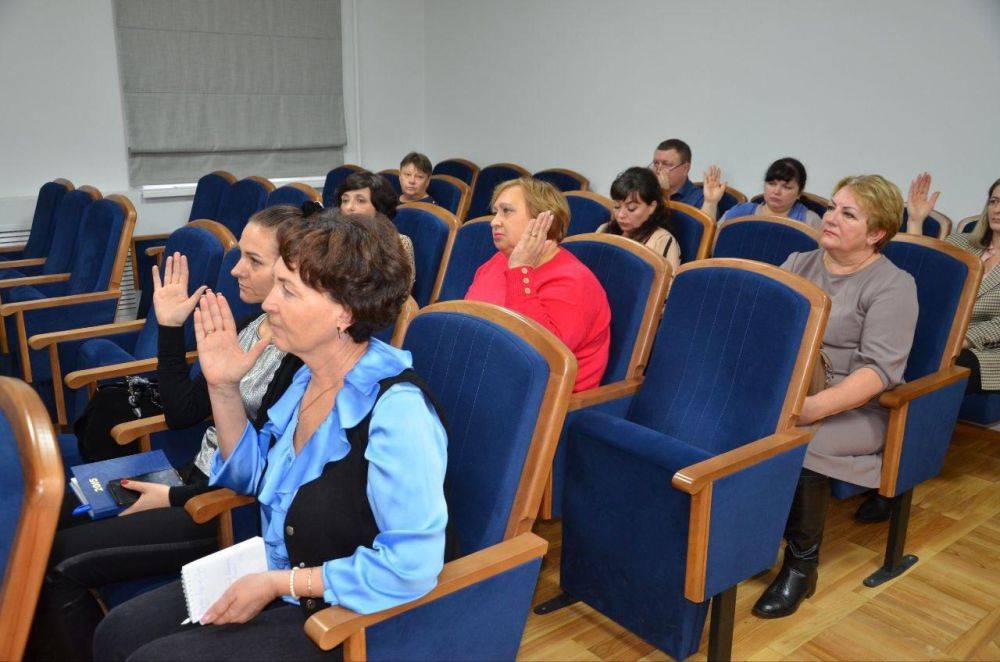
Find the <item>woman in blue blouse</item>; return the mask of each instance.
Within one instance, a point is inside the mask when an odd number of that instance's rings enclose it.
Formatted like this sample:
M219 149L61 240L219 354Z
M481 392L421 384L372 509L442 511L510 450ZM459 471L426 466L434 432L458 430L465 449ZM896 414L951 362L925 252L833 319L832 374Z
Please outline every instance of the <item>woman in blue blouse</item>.
M408 294L410 267L391 223L383 217L343 216L330 209L317 222L284 228L279 234L281 259L275 263L275 286L264 303L276 347L300 357L304 363L281 399L268 412L268 421L258 434L247 421L236 386L269 339L245 352L237 345L232 316L224 297L209 293L201 301L195 320L200 363L208 384L219 445L209 476L213 484L258 497L269 571L237 580L203 617L200 625L179 625L187 614L179 582L151 591L111 611L95 637L95 659L331 659L309 640L302 629L308 615L331 604L367 614L416 599L433 589L445 559L447 511L443 486L447 461L446 434L438 415L412 370L411 355L370 337L373 332L393 322Z
M773 162L766 171L763 202L748 202L737 205L726 212L720 221L732 218L756 215L762 215L782 217L803 222L812 227L819 229L822 221L819 215L805 207L799 200L805 187L807 175L804 165L797 159L790 157L784 157Z

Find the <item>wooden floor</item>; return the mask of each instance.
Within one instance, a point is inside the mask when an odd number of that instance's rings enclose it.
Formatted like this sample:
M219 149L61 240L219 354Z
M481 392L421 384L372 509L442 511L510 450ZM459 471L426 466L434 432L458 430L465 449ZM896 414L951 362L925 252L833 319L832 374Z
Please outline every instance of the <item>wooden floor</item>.
M750 613L751 606L778 570L739 585L732 657L742 660L1000 660L1000 441L955 436L941 476L917 488L914 495L906 551L917 555L920 561L900 578L871 590L860 581L881 564L888 524L857 525L851 517L861 498L832 502L822 549L818 590L791 618L759 620ZM519 653L520 660L611 660L670 659L666 654L579 602L554 614L529 617ZM551 542L535 597L536 604L557 595L561 533L560 524L539 522L535 531ZM690 660L706 659L708 627L706 623L701 648Z

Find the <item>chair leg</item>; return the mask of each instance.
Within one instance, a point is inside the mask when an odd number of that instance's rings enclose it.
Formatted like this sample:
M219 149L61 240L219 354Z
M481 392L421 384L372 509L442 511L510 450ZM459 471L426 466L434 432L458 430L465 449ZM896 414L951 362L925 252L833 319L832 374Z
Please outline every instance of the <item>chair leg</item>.
M912 489L892 498L891 504L890 526L883 567L864 579L863 584L868 587L876 587L887 581L898 577L918 561L918 557L912 554L904 555L903 550L905 544L912 497Z
M708 660L726 662L731 661L737 586L733 585L724 591L712 597L711 604L711 616L709 637Z
M571 596L562 591L559 595L534 607L533 612L538 615L544 615L550 613L579 602L579 599Z

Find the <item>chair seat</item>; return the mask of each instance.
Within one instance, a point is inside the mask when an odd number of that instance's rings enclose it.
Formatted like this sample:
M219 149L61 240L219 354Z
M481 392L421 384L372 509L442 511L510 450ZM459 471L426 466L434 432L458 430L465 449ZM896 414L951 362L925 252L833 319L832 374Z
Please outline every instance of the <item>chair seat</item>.
M179 572L169 574L159 575L138 580L118 582L103 586L98 591L106 606L111 609L137 596L176 580L180 578Z
M831 482L831 493L834 498L839 499L845 499L853 497L868 491L870 488L834 479Z
M1000 394L968 394L963 400L959 414L959 419L973 422L982 425L989 426L1000 420Z
M85 369L134 361L135 357L116 343L106 338L95 338L83 343L79 350L77 369Z

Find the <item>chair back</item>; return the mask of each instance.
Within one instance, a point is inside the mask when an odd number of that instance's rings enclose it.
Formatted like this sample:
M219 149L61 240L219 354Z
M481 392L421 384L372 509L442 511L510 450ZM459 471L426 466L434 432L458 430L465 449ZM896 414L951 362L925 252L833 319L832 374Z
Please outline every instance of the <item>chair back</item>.
M936 211L932 210L923 222L921 234L925 236L942 239L948 236L951 232L952 222L947 216ZM900 227L900 233L905 233L908 226L908 212L904 207L902 223Z
M448 428L448 457L447 480L450 523L454 526L463 556L530 530L537 514L545 480L565 414L576 371L576 361L564 344L535 322L509 310L483 302L455 301L438 303L421 310L409 324L402 348L412 353L415 371L427 382L443 410Z
M440 289L459 223L447 210L429 203L408 203L399 207L393 221L400 233L407 235L413 243L416 272L412 293L419 306L427 305Z
M474 218L490 214L491 201L495 188L501 183L522 177L530 177L530 173L519 165L508 163L498 163L486 167L481 170L475 180L472 190L471 200L467 216Z
M336 191L346 178L352 173L365 171L363 167L352 164L344 164L333 169L328 172L324 184L322 194L322 202L325 207L336 206L335 201Z
M260 177L248 177L235 182L224 192L217 217L212 219L222 224L236 237L240 236L250 216L264 208L269 194L275 187L269 180Z
M601 233L570 236L560 244L581 261L597 278L606 293L611 313L610 341L608 363L601 383L606 384L641 375L652 344L653 334L662 311L670 276L670 266L660 255L638 243L620 236Z
M566 198L570 211L569 226L567 230L567 236L596 232L601 225L610 221L612 215L613 203L610 199L591 191L573 191L566 194Z
M47 412L38 395L23 381L0 376L0 576L4 577L0 591L0 660L18 660L22 658L43 580L60 510L65 478L54 428Z
M767 264L737 259L709 259L682 266L673 281L642 387L631 404L628 419L716 455L790 427L805 396L815 358L822 339L831 302L819 288L803 278Z
M55 212L64 196L74 190L73 184L66 179L56 179L41 186L37 198L29 235L20 258L38 258L47 256L53 237Z
M451 253L446 268L442 284L435 301L458 300L463 299L473 281L476 271L497 252L493 239L490 223L493 217L482 217L465 222L456 233Z
M135 208L127 197L116 194L94 202L88 207L80 223L76 249L69 280L64 291L68 295L95 292L116 289L120 286L136 220Z
M437 204L448 210L461 222L465 219L471 195L471 190L465 182L449 175L433 175L430 179L427 191Z
M298 182L293 182L277 188L269 192L266 202L265 207L270 207L278 205L290 205L299 207L307 201L320 202L320 196L316 189L306 184Z
M408 296L395 320L392 325L373 333L373 337L382 341L395 347L401 347L403 338L407 327L412 319L418 311L419 307L412 296Z
M88 208L96 201L102 198L100 191L90 186L83 186L65 194L57 205L52 224L52 236L46 260L40 270L42 274L65 273L71 269L77 246L77 239L81 222Z
M569 169L556 168L536 172L533 177L542 181L546 181L565 193L573 191L585 191L589 190L589 179L577 172Z
M219 213L220 205L226 190L237 180L234 175L226 171L219 170L205 175L198 180L189 216L189 221L201 219L216 219Z
M673 201L668 201L671 212L671 217L675 230L675 236L681 252L681 262L685 263L706 258L712 245L716 223L700 210L686 204Z
M960 351L983 269L981 261L972 254L937 239L898 233L883 249L883 254L895 264L913 277L916 285L919 310L913 343L904 375L906 381L911 381L951 365Z
M958 222L955 228L955 233L971 233L981 216L980 214L975 214L977 215L967 216Z
M202 285L215 288L224 254L236 244L235 238L220 224L213 221L200 220L188 224L174 231L168 238L165 249L165 255L171 255L175 252L179 252L187 257L189 268L188 293L193 294L196 289ZM150 307L149 312L139 333L132 353L135 360L156 357L158 340L157 325L154 307ZM185 346L190 349L195 346L193 321L190 317L185 324Z
M719 258L726 257L750 259L780 266L792 252L806 252L818 249L819 232L802 222L784 218L754 215L729 219L721 223L717 227L712 256Z
M261 303L246 303L240 297L238 281L231 273L242 256L239 246L235 246L227 251L223 256L215 283L214 290L225 297L233 314L234 320L239 324L255 318L262 314Z
M450 158L439 162L432 168L432 175L447 175L455 178L463 182L472 189L479 173L479 167L475 164L468 160L460 158Z
M399 168L395 169L386 169L378 172L377 174L383 177L390 185L398 195L402 195L402 190L399 178Z

